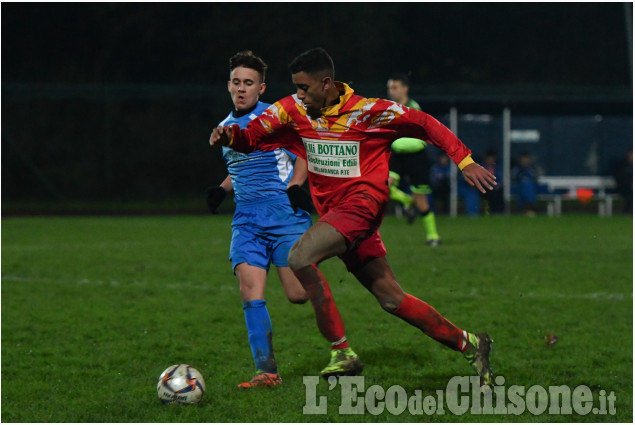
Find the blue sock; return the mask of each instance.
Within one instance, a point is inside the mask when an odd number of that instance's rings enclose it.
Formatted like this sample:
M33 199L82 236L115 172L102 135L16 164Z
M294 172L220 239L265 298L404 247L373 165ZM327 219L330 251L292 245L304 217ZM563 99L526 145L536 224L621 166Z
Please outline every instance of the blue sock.
M272 326L265 300L254 300L243 302L243 307L248 334L249 343L251 348L254 361L257 370L261 370L270 373L277 373L277 367L274 356L272 341Z

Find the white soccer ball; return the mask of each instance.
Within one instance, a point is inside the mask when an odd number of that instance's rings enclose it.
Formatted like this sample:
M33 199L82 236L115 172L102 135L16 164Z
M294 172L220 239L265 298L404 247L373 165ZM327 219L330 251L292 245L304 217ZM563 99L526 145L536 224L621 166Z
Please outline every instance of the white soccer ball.
M184 364L177 364L169 367L160 375L157 386L157 391L159 399L165 404L175 403L182 404L196 404L200 403L204 395L206 388L203 377L199 371L190 365Z

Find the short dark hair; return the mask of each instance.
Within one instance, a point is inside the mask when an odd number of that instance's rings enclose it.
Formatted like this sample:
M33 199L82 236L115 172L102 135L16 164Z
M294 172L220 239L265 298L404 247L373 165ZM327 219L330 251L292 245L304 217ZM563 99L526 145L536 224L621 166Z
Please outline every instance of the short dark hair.
M389 80L398 81L400 81L404 86L409 87L410 81L410 80L407 74L399 72L395 73L393 73L389 78Z
M291 73L295 74L303 71L309 74L326 73L332 78L334 78L334 65L332 59L325 49L321 48L314 48L304 52L299 55L290 63L288 67Z
M241 66L247 68L252 69L258 72L261 78L261 82L265 82L265 73L267 69L266 63L259 57L253 54L253 52L249 50L245 50L237 53L229 59L229 67L230 73L236 68Z

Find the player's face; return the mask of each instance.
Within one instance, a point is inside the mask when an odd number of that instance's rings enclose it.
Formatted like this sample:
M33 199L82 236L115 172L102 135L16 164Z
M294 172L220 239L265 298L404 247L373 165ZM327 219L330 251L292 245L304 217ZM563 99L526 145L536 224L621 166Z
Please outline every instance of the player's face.
M311 117L314 118L321 116L321 108L327 106L327 99L328 89L331 83L330 78L319 78L302 71L291 75L293 83L296 87L298 97L303 103Z
M526 155L522 155L519 160L520 166L524 168L529 168L532 164L532 160L530 156Z
M387 85L387 92L390 100L403 104L405 103L408 95L408 87L404 85L401 81L393 80L388 80Z
M264 82L261 82L259 73L253 69L240 66L231 71L228 83L228 90L230 94L236 110L240 111L249 109L257 103L260 95L265 91L266 86Z

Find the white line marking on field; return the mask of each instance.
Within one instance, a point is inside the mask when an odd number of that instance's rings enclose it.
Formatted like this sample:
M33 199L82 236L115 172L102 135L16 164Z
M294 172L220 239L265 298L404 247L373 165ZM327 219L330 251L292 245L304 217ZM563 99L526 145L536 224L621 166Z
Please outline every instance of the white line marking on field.
M146 286L150 283L146 280L142 280L134 279L130 281L123 281L111 279L91 279L85 278L69 280L61 278L45 278L14 275L2 275L2 282L27 282L38 283L61 284L67 284L71 283L80 286L100 286L107 285L117 287L123 285ZM207 282L181 281L173 282L152 282L152 284L165 288L176 289L188 288L191 289L214 289L214 291L237 291L237 285L230 285L226 284L220 285L216 282L209 281Z
M150 283L146 280L140 280L134 279L130 281L122 281L110 279L94 279L82 278L71 281L61 278L45 278L15 275L2 275L2 282L23 282L44 283L63 284L74 283L78 285L95 286L109 285L114 286L128 285L143 286L150 284L172 289L186 288L203 289L207 289L212 288L216 291L237 291L237 285L223 284L212 281L189 281L155 282ZM633 293L615 293L603 292L581 293L535 292L526 292L510 293L498 293L499 296L510 297L540 299L548 299L553 298L579 300L587 299L592 300L600 300L619 301L633 298ZM455 295L461 295L471 297L487 296L480 293L477 289L473 288L469 293L455 293Z

